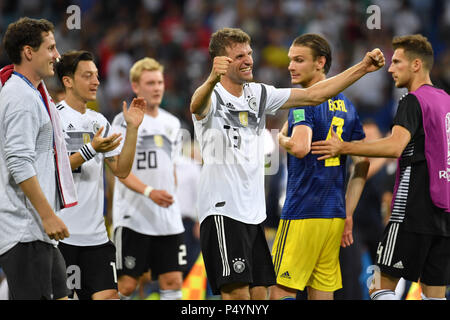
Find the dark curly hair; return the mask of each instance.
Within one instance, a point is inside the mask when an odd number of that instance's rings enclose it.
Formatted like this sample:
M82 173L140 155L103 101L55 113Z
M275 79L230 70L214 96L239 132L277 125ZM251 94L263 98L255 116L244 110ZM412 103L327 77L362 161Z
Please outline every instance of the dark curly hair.
M54 32L54 25L46 19L33 19L26 17L24 17L13 23L9 24L3 39L3 45L9 58L13 64L21 64L21 52L24 46L28 45L36 51L38 50L43 41L43 37L42 33Z

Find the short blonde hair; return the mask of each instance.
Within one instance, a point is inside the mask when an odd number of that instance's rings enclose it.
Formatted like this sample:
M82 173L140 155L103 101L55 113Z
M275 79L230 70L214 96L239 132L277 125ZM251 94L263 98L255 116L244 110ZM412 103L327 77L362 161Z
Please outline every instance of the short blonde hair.
M139 80L141 76L143 71L147 70L148 71L161 71L163 74L164 68L159 62L152 58L147 57L140 60L139 60L134 64L130 70L130 82L139 82Z

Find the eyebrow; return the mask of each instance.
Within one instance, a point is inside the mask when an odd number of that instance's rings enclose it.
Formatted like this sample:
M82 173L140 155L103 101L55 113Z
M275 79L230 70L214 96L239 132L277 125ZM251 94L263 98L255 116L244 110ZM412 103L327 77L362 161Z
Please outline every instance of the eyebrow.
M98 70L94 71L86 70L88 71L85 71L81 74L98 74Z
M239 53L235 55L235 58L251 54L253 53L253 50L251 50L245 53Z

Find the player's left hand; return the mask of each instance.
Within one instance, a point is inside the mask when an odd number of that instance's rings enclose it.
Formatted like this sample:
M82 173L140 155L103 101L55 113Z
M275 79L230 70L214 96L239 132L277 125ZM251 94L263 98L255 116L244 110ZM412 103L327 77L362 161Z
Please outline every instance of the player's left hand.
M129 109L127 109L127 105L125 101L123 101L123 112L124 118L127 124L127 127L138 128L140 125L142 123L146 107L146 100L143 98L134 98L130 105Z
M331 131L331 137L327 140L317 141L312 143L311 148L311 153L314 154L323 155L316 160L323 160L334 157L338 156L341 152L343 143L333 129Z
M366 54L362 61L364 63L366 70L367 73L376 71L383 67L385 64L385 58L381 50L377 48L376 48Z
M353 222L352 216L347 216L345 222L344 231L341 240L341 247L345 248L353 244L353 238L352 234Z

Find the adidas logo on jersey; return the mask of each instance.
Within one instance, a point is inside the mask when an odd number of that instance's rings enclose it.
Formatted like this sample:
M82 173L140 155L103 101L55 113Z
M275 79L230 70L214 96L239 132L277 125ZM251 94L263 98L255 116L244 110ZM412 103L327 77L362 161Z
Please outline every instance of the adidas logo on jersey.
M68 131L76 129L75 128L70 122L69 125L68 125L66 130Z
M399 261L393 265L393 268L402 269L404 269L404 267L402 263L402 261Z
M228 109L235 110L236 109L232 103L228 102L227 104L226 102L226 106Z
M291 277L288 271L284 272L283 274L281 274L280 278L292 279L291 278Z

